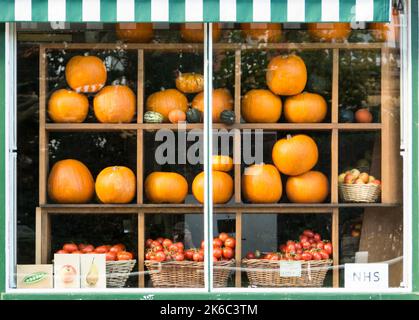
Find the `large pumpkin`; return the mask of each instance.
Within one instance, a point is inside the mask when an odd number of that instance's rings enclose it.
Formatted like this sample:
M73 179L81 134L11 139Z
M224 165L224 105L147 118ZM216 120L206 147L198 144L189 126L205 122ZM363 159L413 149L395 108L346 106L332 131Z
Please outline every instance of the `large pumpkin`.
M295 95L302 92L306 86L307 78L307 70L303 59L296 55L280 55L272 58L267 67L266 79L269 89L274 93L278 95L283 95L287 96L291 95Z
M288 122L297 123L315 123L322 122L326 116L327 110L327 103L323 97L315 93L303 92L303 93L293 96L287 98L284 104L284 113L285 117Z
M213 155L212 158L212 170L228 172L232 170L234 165L233 160L231 157L224 155Z
M282 195L282 183L280 174L275 166L268 164L257 164L246 168L242 176L242 188L244 199L253 203L275 203L279 201Z
M285 138L278 140L275 144L272 151L272 159L275 165L281 173L293 176L302 174L312 169L317 164L318 158L318 149L314 140L308 136L303 134L299 134L294 136L289 135Z
M121 204L130 203L134 199L136 191L136 177L132 170L123 166L114 166L103 169L96 178L95 186L96 194L100 201L106 204Z
M169 112L175 109L181 110L186 113L188 107L188 103L187 99L185 95L179 91L175 89L166 89L152 94L148 97L146 103L146 107L147 111L152 111L160 113L163 117L165 122L169 122L168 116Z
M185 178L181 175L177 173L173 172L153 172L147 176L144 186L146 196L151 203L171 203L176 204L183 203L188 193L188 184Z
M198 93L204 90L204 79L202 74L194 73L180 73L176 79L176 88L181 91L185 93Z
M93 93L98 91L103 88L106 82L107 76L107 71L105 66L103 62L100 58L93 56L73 56L69 61L66 66L65 71L66 80L69 86L74 90L78 92L89 93Z
M128 123L132 121L136 111L136 97L133 91L128 86L120 85L112 85L104 88L96 95L93 102L94 112L97 119L103 123Z
M278 42L281 38L281 24L277 23L243 23L240 25L244 35L248 40L260 42L266 42L271 43Z
M153 23L117 23L116 26L116 34L117 38L126 42L133 43L139 43L150 42L154 36L153 29Z
M346 40L351 32L351 28L350 23L309 23L308 28L309 34L314 38L321 41L330 42L341 42Z
M216 123L216 122L220 122L220 115L222 111L227 110L233 110L233 99L228 89L222 88L213 90L212 98L212 121ZM195 96L192 102L192 107L197 109L202 112L204 112L204 91Z
M247 122L253 123L274 123L278 121L281 115L282 107L282 103L280 98L272 93L271 91L262 89L253 89L246 93L242 99L241 111L243 119Z
M94 180L88 168L80 161L72 159L65 159L67 160L62 160L55 163L50 172L48 179L48 193L50 198L57 203L86 203L90 201L94 194Z
M212 171L212 182L213 186L212 190L213 204L222 204L228 202L231 198L233 194L233 180L230 175L224 172L220 171ZM192 184L192 191L194 196L200 203L204 203L204 187L205 183L204 178L204 172L200 172L195 178Z
M303 174L297 176L289 177L286 184L286 191L288 199L292 202L297 203L319 203L324 202L327 197L329 193L329 183L327 177L323 173L316 171L310 171Z
M79 123L83 122L86 118L88 113L89 107L89 103L87 97L84 95L71 90L63 89L59 89L52 94L49 100L48 105L48 113L52 121L62 123Z
M203 23L183 23L180 27L180 33L182 38L185 42L196 43L203 43L204 39L204 27ZM212 29L212 39L214 42L218 41L221 35L221 29L219 24L218 23L214 23Z

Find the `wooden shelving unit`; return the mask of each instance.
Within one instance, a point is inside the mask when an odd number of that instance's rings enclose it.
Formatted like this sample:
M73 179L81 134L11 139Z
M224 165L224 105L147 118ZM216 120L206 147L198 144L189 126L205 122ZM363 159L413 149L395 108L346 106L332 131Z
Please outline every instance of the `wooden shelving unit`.
M235 88L234 92L236 123L230 126L218 123L213 124L213 128L237 129L233 137L233 155L235 159L234 174L234 197L228 205L214 205L214 212L235 214L237 247L236 254L237 268L241 260L243 214L249 213L260 213L279 214L283 213L302 214L331 214L332 232L331 238L334 248L339 248L339 211L344 208L353 208L357 207L369 209L399 207L401 200L399 190L395 188L397 176L393 174L394 167L399 168L399 130L392 118L398 110L390 98L391 76L387 61L391 49L380 43L286 43L253 45L233 43L215 43L214 50L227 50L235 52ZM144 103L144 52L149 51L190 51L203 50L203 44L174 43L170 44L152 44L73 43L69 44L41 44L40 49L40 101L39 124L39 206L36 210L36 263L47 263L51 257L51 215L78 214L136 214L138 218L138 268L140 272L139 286L144 287L144 278L140 273L144 270L145 218L146 214L203 214L203 206L199 204L163 205L147 204L143 197L144 163L144 130L155 130L162 129L179 130L178 126L173 124L157 124L143 123ZM331 123L305 124L279 123L266 124L241 123L240 105L241 101L241 51L246 50L315 50L330 49L333 54ZM46 51L63 50L92 50L115 49L136 51L138 59L137 82L137 119L135 123L123 124L84 123L76 124L49 123L46 119L47 76ZM284 203L260 205L243 203L241 197L241 167L240 163L241 151L241 133L242 129L259 129L283 131L305 130L330 132L331 162L331 192L330 203L316 204L296 204ZM48 150L49 132L101 132L131 130L136 132L137 140L137 195L135 204L119 205L86 204L82 205L67 205L51 204L47 203ZM339 90L339 52L346 49L381 50L382 72L381 123L362 124L356 123L339 123L338 118ZM356 131L378 131L381 135L381 145L380 158L381 164L382 196L382 203L361 204L339 203L338 190L339 137L341 132L354 132ZM339 287L339 250L334 250L333 287ZM203 130L203 124L185 124L181 129L187 130L196 129ZM241 287L241 272L235 272L235 287Z

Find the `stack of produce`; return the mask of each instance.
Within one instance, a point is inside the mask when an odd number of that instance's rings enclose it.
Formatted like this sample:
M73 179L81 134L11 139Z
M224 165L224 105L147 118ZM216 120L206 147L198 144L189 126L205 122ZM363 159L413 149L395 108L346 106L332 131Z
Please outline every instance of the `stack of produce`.
M340 174L338 177L339 190L341 197L344 201L351 202L373 202L377 201L381 192L381 181L377 179L373 176L365 172L361 172L357 169L352 169Z
M126 246L120 243L113 245L101 245L96 247L91 244L80 243L80 244L71 243L67 243L63 245L62 249L58 250L55 254L106 254L106 261L120 261L133 260L134 254L130 252L126 251Z

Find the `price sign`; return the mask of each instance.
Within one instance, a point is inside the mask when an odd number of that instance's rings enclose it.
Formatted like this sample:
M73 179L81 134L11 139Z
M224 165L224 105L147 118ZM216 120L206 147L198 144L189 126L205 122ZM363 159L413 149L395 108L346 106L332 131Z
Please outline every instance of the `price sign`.
M301 277L301 262L297 261L281 261L279 262L280 268L280 276L283 277Z

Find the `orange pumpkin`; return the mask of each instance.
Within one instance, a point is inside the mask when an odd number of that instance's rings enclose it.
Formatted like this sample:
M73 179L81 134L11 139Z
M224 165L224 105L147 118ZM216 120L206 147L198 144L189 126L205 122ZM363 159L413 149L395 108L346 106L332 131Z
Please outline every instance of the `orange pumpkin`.
M146 196L151 203L172 203L174 204L183 203L188 193L188 184L185 178L181 175L177 173L173 172L153 172L147 176L144 186Z
M297 176L289 177L286 184L286 191L288 199L292 202L297 203L319 203L324 202L327 197L329 193L329 184L328 179L323 173L316 171L310 171L303 174Z
M136 97L133 91L128 86L120 85L112 85L104 88L96 95L93 102L94 112L97 119L103 123L128 123L132 121L136 111Z
M241 113L243 118L246 122L255 123L274 123L278 121L281 115L282 107L282 103L280 98L272 93L271 91L262 89L253 89L246 93L242 99Z
M175 124L177 123L186 121L186 114L184 111L176 109L169 111L168 117L170 122Z
M188 107L188 103L187 99L185 95L179 91L175 89L167 89L151 94L146 101L146 107L147 111L152 111L160 113L164 117L163 121L168 122L169 120L168 115L170 111L175 109L180 110L186 113Z
M228 172L232 170L233 168L233 160L231 157L224 155L213 155L212 158L212 170L219 171Z
M194 73L180 73L178 77L176 79L176 88L181 91L185 93L198 93L204 90L204 79L202 74Z
M180 33L182 38L185 42L196 43L203 43L204 39L204 27L203 23L185 23L180 25ZM221 28L219 23L215 23L213 24L212 33L212 38L213 42L215 42L219 40L221 35Z
M272 159L275 165L281 173L293 176L302 174L312 169L317 164L318 158L318 149L314 140L308 136L303 134L299 134L294 136L289 135L285 138L278 140L275 144L272 151Z
M55 163L50 172L48 179L48 193L50 198L57 203L86 203L90 201L94 194L94 180L88 168L80 161L72 159L65 159L67 160L62 160Z
M52 94L49 100L48 105L48 113L52 121L62 123L79 123L83 122L86 118L88 113L89 107L89 103L87 97L82 94L76 92L71 90L63 89L59 89Z
M153 23L117 23L116 26L116 34L117 38L126 42L133 43L141 43L150 42L154 36L153 27Z
M130 203L134 199L136 192L136 177L132 170L123 166L114 166L103 169L96 178L95 186L96 194L100 201L106 204L121 204Z
M351 28L350 23L309 23L308 28L309 34L314 38L321 41L330 42L341 42L346 40L351 32Z
M242 188L244 199L253 203L275 203L279 201L282 195L282 183L280 174L275 166L268 164L256 164L246 168L242 176Z
M220 115L222 111L227 110L233 110L233 99L228 89L222 88L213 90L212 98L212 121L215 123L220 122ZM204 91L195 96L192 102L192 107L197 109L202 112L204 112Z
M279 42L281 38L282 31L281 24L277 23L242 23L240 26L245 37L250 40L253 41L272 43Z
M322 122L326 116L327 110L327 103L323 97L315 93L303 92L303 93L293 96L287 98L284 104L284 113L285 117L288 122L297 123L315 123Z
M278 95L283 95L287 96L291 95L295 95L302 92L306 86L307 78L307 70L303 59L296 55L283 55L272 58L267 67L266 79L269 89L274 93Z
M212 182L213 186L212 190L213 204L222 204L228 202L231 198L233 194L233 180L230 175L224 172L220 171L212 171ZM204 178L204 172L200 172L195 178L192 184L192 191L194 196L200 203L204 203L204 187L205 183Z
M107 71L105 66L103 62L100 58L93 56L73 56L69 61L66 66L65 71L66 80L69 86L74 90L78 92L89 93L93 93L98 91L103 88L106 82L107 76Z

